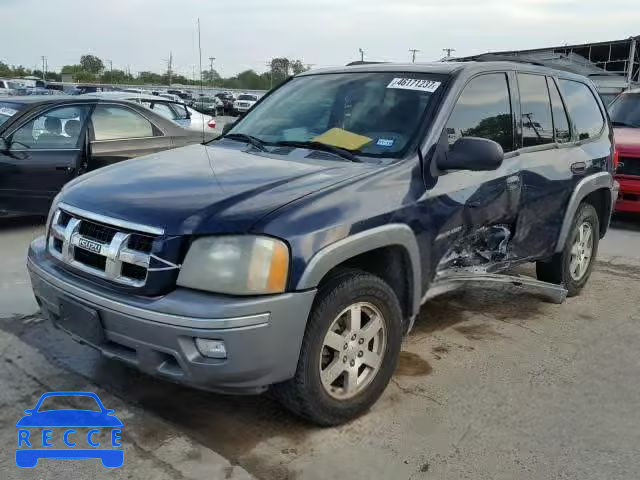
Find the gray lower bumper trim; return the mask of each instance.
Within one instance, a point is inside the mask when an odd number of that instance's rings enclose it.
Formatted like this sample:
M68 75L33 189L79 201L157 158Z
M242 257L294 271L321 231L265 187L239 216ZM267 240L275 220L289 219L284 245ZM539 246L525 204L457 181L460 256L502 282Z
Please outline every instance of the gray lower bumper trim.
M149 310L115 301L93 293L53 276L37 265L29 258L27 262L28 269L38 276L44 281L70 295L107 309L120 313L143 319L176 326L181 326L193 328L205 328L226 329L267 325L270 318L270 313L264 313L247 316L228 318L199 318L181 316Z

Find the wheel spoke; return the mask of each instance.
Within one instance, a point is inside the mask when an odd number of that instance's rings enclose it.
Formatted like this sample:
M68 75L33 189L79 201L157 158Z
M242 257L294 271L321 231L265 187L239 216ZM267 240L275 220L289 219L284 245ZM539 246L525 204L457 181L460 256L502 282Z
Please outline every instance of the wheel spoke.
M331 385L340 375L345 369L345 367L341 359L336 355L335 359L323 370L321 372L321 379L323 383L327 387Z
M360 331L361 327L361 318L362 314L360 305L355 304L351 306L349 313L349 320L348 329L350 333L356 333Z
M367 344L383 327L382 319L378 315L371 317L368 323L362 329L360 333L362 338L364 338Z
M570 252L572 256L577 256L579 252L579 247L577 243L575 243L572 247Z
M358 382L358 369L355 365L354 367L349 367L346 371L345 369L344 389L347 394L350 394L356 391Z
M591 242L592 233L592 229L588 227L585 226L585 231L584 240L585 246L589 245L590 240Z
M361 363L375 370L380 366L382 358L381 355L367 350L361 359Z
M572 257L569 268L570 270L573 274L577 274L577 270L579 266L579 261L577 256L573 257Z
M344 345L346 341L345 337L333 331L329 331L326 336L324 341L324 345L334 350L338 351L342 351Z

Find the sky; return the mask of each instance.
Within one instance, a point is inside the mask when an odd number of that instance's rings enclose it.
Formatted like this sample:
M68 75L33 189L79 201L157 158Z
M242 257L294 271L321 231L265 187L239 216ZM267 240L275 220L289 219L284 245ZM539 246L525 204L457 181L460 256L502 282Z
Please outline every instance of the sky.
M454 55L465 56L490 51L533 48L619 39L640 34L640 11L635 0L438 0L255 0L111 0L107 1L89 0L0 0L0 62L40 69L42 55L47 55L49 70L59 70L63 65L77 63L81 54L90 53L113 62L113 68L165 72L170 51L173 55L174 70L189 77L198 69L197 17L201 20L203 68L208 68L208 57L215 57L214 68L225 77L250 68L260 72L268 70L264 63L274 57L289 57L317 67L340 65L359 59L358 48L364 49L366 60L406 62L410 60L409 48L419 49L415 61L432 61L443 57L443 48L455 48Z

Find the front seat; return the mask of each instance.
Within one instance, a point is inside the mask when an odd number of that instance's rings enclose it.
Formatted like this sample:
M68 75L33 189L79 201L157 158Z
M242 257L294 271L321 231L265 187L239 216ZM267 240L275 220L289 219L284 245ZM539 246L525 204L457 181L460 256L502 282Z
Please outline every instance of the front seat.
M37 143L42 145L46 144L49 145L61 143L64 141L64 137L62 135L62 123L60 119L55 117L47 117L44 124L45 132L40 135L37 140Z
M65 140L69 143L77 146L79 141L79 137L81 132L81 122L78 120L68 120L64 127L64 131L68 138Z

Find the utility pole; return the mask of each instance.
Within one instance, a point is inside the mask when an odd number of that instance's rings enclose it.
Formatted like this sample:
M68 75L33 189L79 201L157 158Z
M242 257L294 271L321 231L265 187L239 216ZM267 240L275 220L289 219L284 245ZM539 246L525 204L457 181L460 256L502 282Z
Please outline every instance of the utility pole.
M445 48L444 47L443 52L446 52L446 57L444 58L449 58L451 57L451 53L456 51L455 49L451 48Z
M170 55L168 61L168 67L167 71L168 81L169 86L171 86L172 80L172 67L173 61L172 52L170 52Z
M212 87L214 83L213 80L213 64L216 58L217 57L209 57L210 65L210 75L211 81Z
M270 77L270 91L273 87L273 66L272 61L268 61L264 64L269 67Z
M45 56L41 56L42 62L42 77L43 81L46 81L46 65L47 57Z
M412 63L415 63L416 55L416 53L422 51L418 49L409 49L409 53L410 51L412 54Z
M361 60L362 63L364 60L364 55L365 53L363 49L361 48L358 49L360 54Z

